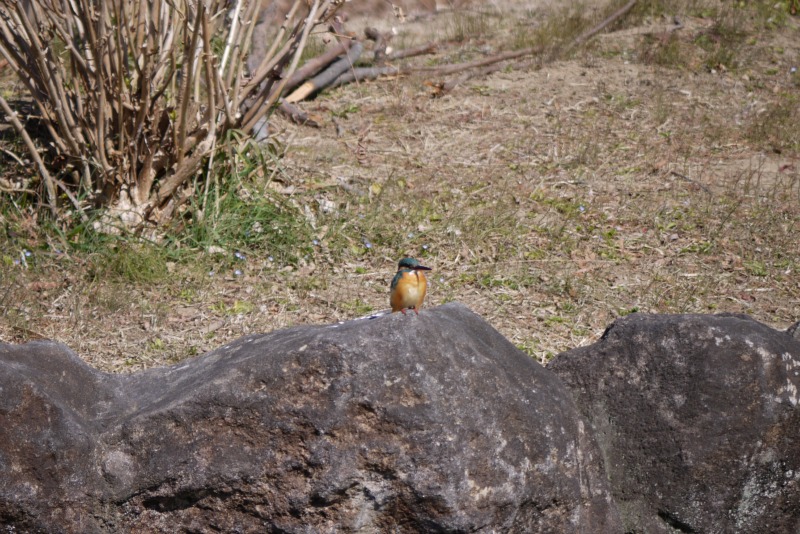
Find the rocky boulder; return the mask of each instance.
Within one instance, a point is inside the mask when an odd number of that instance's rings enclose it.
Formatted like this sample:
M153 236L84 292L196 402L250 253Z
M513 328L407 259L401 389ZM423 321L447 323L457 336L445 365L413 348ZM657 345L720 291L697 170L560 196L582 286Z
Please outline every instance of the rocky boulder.
M90 368L63 345L41 341L20 346L0 345L0 522L20 531L63 532L545 532L574 533L621 532L621 524L610 495L599 452L572 399L560 380L514 347L483 320L459 304L452 304L406 316L398 314L328 326L292 328L266 335L249 336L213 352L175 365L125 376L104 374ZM768 442L758 450L775 453L758 465L784 461L785 444ZM781 401L772 400L776 414L783 413Z
M561 354L549 366L571 389L603 452L609 480L627 532L665 533L669 532L706 533L749 532L800 533L800 412L798 390L800 383L800 341L794 337L796 329L781 333L744 316L679 315L675 316L634 314L619 320L609 327L598 343Z

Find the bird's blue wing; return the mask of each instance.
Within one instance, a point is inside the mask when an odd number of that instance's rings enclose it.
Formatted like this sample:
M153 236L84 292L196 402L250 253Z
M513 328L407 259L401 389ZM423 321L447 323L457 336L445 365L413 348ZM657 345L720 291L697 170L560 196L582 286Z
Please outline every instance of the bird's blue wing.
M391 283L391 290L394 290L402 277L404 270L403 272L402 270L397 272L393 279Z

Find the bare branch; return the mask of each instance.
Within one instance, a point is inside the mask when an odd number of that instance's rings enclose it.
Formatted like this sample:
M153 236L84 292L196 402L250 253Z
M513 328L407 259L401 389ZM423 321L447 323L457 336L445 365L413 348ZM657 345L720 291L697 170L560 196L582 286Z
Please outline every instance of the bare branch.
M14 128L22 138L25 144L29 154L36 164L39 171L43 179L47 192L48 203L52 216L55 217L58 215L56 193L54 183L32 140L25 129L16 116L16 114L10 107L5 99L0 95L0 105Z
M295 103L303 100L325 87L329 85L342 74L347 71L353 69L353 65L359 58L363 50L363 43L359 41L355 41L350 47L346 55L319 74L299 87L296 91L286 97L285 100L290 103Z
M534 54L541 50L538 48L526 48L518 50L501 53L485 58L469 62L450 65L431 67L425 67L414 69L417 72L425 72L434 73L438 75L445 75L463 71L488 65L499 62Z
M633 8L636 3L636 0L630 0L629 2L613 13L597 25L583 33L575 39L573 45L577 46L583 43L604 29L624 16Z
M288 79L295 71L311 30L318 23L317 15L318 9L321 13L325 14L332 0L325 0L320 8L320 0L314 0L304 26L301 36L295 41L294 46L289 50L293 50L291 64L285 70L285 75L282 80L278 82L277 87L268 92L265 88L263 92L268 95L261 108L251 108L243 121L243 128L245 132L251 132L258 120L262 118L277 101L280 97L284 87ZM251 112L255 109L255 114Z
M328 87L329 89L357 81L363 81L376 79L382 76L395 76L409 73L413 70L407 67L385 66L383 67L366 67L356 68L343 73L332 83Z
M348 50L352 41L349 40L339 42L331 47L325 52L319 56L308 61L291 76L284 86L284 91L291 91L303 82L317 73L328 65Z
M223 55L220 61L219 70L219 74L221 77L224 73L226 65L239 30L239 14L241 10L242 0L236 0L234 11L232 17L231 27L223 54Z
M428 54L434 53L438 50L438 46L435 42L430 42L419 46L401 50L397 50L387 54L386 58L390 61Z

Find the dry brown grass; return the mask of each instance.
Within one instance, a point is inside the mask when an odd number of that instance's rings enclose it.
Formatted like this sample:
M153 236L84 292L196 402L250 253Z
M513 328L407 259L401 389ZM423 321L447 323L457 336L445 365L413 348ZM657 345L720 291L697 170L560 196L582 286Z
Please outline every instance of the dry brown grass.
M317 324L345 320L388 307L388 284L400 256L413 254L434 268L427 306L458 299L541 362L563 350L593 342L611 321L634 310L658 313L743 312L781 329L800 319L800 253L796 244L800 223L800 166L796 133L786 116L797 118L797 77L789 72L798 55L798 18L787 16L774 23L754 11L748 17L724 12L728 4L707 1L678 4L633 14L632 24L597 38L568 58L523 70L510 70L470 82L444 97L433 99L420 77L388 80L337 89L305 106L332 121L321 131L281 123L289 148L278 188L305 215L311 240L294 263L269 262L266 250L238 262L190 255L192 261L145 258L143 265L161 262L165 269L135 284L91 255L49 256L35 250L28 269L12 263L5 268L0 304L8 310L0 324L0 340L19 341L40 335L64 341L91 363L108 370L132 370L173 361L214 348L238 336L303 323ZM438 60L514 43L514 21L535 22L529 10L520 10L491 33L443 51ZM402 37L407 43L448 34L449 14L414 23L415 35ZM25 244L43 240L14 222L17 235L5 250L6 262L15 259ZM709 42L705 36L725 33L723 22L734 16L747 21L736 35ZM682 29L673 29L673 14L680 18Z

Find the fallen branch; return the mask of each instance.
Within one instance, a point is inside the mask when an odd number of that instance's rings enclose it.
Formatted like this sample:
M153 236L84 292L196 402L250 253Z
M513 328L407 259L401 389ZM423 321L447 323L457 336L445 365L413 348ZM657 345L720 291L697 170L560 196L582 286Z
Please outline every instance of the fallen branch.
M501 53L493 56L474 61L444 66L416 68L414 71L419 72L426 72L439 75L446 75L484 66L537 53L541 49L532 47L523 49Z
M449 92L459 85L476 76L485 76L502 69L503 65L494 64L510 59L540 53L541 49L528 48L517 52L524 52L515 56L511 53L502 54L467 64L462 64L458 70L443 73L447 74L483 65L490 65L485 68L477 71L468 73L458 78L436 84L429 84L437 88L436 96ZM627 4L612 14L597 25L581 34L565 47L554 51L551 60L564 52L582 44L601 31L627 14L635 6L636 0L630 0ZM453 64L454 68L459 66Z
M364 67L352 69L342 74L333 82L326 87L332 89L350 83L357 81L363 81L376 79L382 76L394 76L409 73L411 69L393 66L386 66L382 67Z
M384 76L389 76L405 74L415 70L410 67L383 66L352 68L352 64L358 59L356 53L361 54L362 47L334 64L314 78L307 81L282 101L287 104L295 104L324 89L332 89L350 83L375 79ZM335 50L348 50L337 47L308 62L286 83L289 89L296 87L304 78L315 73L331 61ZM388 60L395 60L437 52L438 43L430 42L419 46L408 49L394 51L384 56ZM294 106L294 111L287 108L280 110L293 121L310 125L314 121L307 122L299 118L303 112ZM330 78L333 73L338 75L334 78ZM358 47L364 46L359 42Z
M495 55L463 63L430 67L390 66L382 65L387 61L436 52L438 45L432 42L414 48L386 53L387 44L392 35L382 33L373 28L365 28L365 36L375 42L375 67L351 68L358 56L353 57L353 44L347 56L301 86L285 99L288 103L298 102L323 89L330 89L354 82L377 79L382 76L394 76L417 72L438 76L445 76L468 71L463 75L445 82L427 82L430 86L434 87L437 95L449 92L459 85L474 77L488 75L504 68L507 61L537 55L543 52L543 47L531 47L523 49L503 52ZM557 48L549 58L551 60L569 50L584 43L603 30L626 15L636 5L636 0L631 0L598 24L578 36L565 46ZM515 65L524 65L531 64L529 60L515 63ZM344 28L340 25L337 32L344 33ZM361 53L361 45L359 41L357 53Z
M634 6L637 0L630 0L628 3L612 14L597 25L576 38L569 48L579 45L583 43L601 31L627 14Z
M284 87L285 92L291 91L306 80L316 74L329 65L340 56L348 51L352 40L344 40L336 44L319 56L308 61L291 76Z
M434 53L438 50L438 44L434 42L430 42L423 45L407 49L397 50L387 54L386 59L390 61Z
M278 110L293 122L300 125L310 126L316 128L320 128L320 123L310 117L308 113L305 112L292 103L288 102L284 99L280 99Z
M285 98L285 102L294 103L301 101L328 86L342 74L353 66L360 56L363 50L363 43L356 41L350 47L346 56L332 64L325 70L299 87L292 93Z

